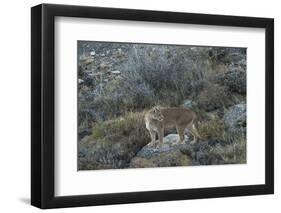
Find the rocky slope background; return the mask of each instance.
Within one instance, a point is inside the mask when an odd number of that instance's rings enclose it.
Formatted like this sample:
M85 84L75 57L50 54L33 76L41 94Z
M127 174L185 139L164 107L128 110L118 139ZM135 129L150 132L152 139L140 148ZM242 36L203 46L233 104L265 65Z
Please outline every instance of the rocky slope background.
M78 41L78 170L153 167L203 165L231 164L246 163L246 48L204 47L165 45L150 45L102 42ZM200 119L198 130L203 139L194 144L189 144L193 137L186 132L185 143L180 144L175 128L165 130L164 144L158 147L152 146L148 132L145 128L143 116L145 111L156 105L166 107L171 106L192 108L197 113Z

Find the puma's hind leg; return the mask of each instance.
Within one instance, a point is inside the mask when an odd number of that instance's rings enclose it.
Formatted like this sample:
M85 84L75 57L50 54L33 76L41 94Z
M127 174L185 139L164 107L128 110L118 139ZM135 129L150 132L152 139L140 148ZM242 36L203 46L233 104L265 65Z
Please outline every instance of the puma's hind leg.
M188 129L189 131L192 135L194 139L192 139L194 140L190 143L193 144L198 141L198 138L201 139L201 137L198 132L194 124L195 123L192 123L188 125Z
M159 144L162 145L164 141L164 129L163 128L159 128L157 132L158 134L159 140Z
M177 126L176 128L179 136L179 140L181 144L182 143L184 142L184 135L185 129L186 128L182 127Z
M196 136L197 138L202 139L202 138L199 134L194 124L192 126L192 130Z

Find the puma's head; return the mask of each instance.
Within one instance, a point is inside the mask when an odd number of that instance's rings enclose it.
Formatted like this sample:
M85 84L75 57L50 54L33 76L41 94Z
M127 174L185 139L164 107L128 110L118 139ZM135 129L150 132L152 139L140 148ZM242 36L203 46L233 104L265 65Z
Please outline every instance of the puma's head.
M161 112L160 109L160 107L158 106L156 106L152 108L150 112L153 119L160 121L163 121L164 117Z

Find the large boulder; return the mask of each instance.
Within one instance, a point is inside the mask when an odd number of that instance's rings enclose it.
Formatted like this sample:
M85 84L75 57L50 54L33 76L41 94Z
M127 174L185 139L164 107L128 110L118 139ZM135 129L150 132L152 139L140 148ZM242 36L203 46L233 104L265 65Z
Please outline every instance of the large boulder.
M181 149L188 146L188 139L186 136L184 143L180 143L177 134L168 134L164 139L163 144L160 144L158 139L155 144L151 142L142 148L132 160L131 159L130 167L134 168L153 167L183 166L187 166L192 164L192 160L189 156L182 153Z
M241 103L233 106L228 109L224 116L224 122L229 131L233 133L239 133L246 134L246 113L247 115L246 109L246 105L245 103Z
M196 110L197 104L195 101L188 99L186 99L186 101L185 99L181 105L181 107L186 108L194 109L195 108Z
M191 144L189 139L186 135L184 143L180 143L179 139L177 134L168 134L164 139L163 144L159 144L159 140L157 140L155 144L151 143L151 142L142 148L137 154L130 162L130 167L134 168L155 167L181 166L202 165L207 165L224 164L224 161L219 153L212 152L216 147L221 146L226 146L225 142L220 140L215 140L199 141L193 144Z

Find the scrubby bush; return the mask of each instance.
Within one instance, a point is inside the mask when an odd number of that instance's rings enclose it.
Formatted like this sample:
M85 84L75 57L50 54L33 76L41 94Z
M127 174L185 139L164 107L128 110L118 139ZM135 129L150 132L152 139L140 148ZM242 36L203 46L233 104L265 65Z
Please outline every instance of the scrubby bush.
M171 47L163 45L156 48L154 45L149 45L141 46L139 45L132 48L127 62L122 66L123 75L128 83L131 85L132 90L141 91L138 88L145 84L155 95L160 100L166 100L171 98L170 103L178 103L192 92L192 88L193 82L203 78L210 68L208 61L208 57L205 51L196 50L196 55L194 49L178 46Z
M245 60L246 62L246 48L236 48L230 47L232 48L224 47L226 48L216 47L211 47L208 49L208 53L213 66L217 65L218 64L228 64L241 65Z
M205 139L214 138L218 138L222 136L224 131L224 124L222 120L218 118L216 118L214 119L202 122L198 125L198 130L201 137Z
M185 152L192 156L194 166L195 165L202 165L219 164L223 164L246 163L246 139L244 131L238 131L234 132L230 131L228 126L226 126L224 119L216 116L212 119L206 120L198 124L198 131L203 139L198 143L194 146L189 147L189 150L185 150Z
M218 83L227 87L228 87L231 92L234 92L242 94L246 94L246 73L244 70L240 70L236 69L222 75L218 75L217 77L217 81Z
M228 164L238 164L246 163L246 138L244 134L239 132L233 133L228 131L224 124L223 120L218 118L201 123L198 128L199 134L204 138L193 145L189 145L182 150L183 153L191 157L193 165L205 165Z
M224 122L229 132L234 133L241 133L246 134L247 116L247 108L245 103L241 103L231 107L225 112L224 117Z
M198 96L196 97L198 105L199 108L208 112L211 111L218 109L222 109L231 105L233 102L231 94L228 91L226 87L216 84L208 82L205 82L203 89L199 92Z
M92 134L88 137L86 141L82 141L79 145L79 169L82 170L94 169L115 168L123 168L128 167L129 163L131 159L143 146L149 142L150 138L144 124L143 118L144 114L142 113L134 113L130 112L132 113L127 113L124 117L106 121L106 122L95 123L93 127Z
M128 55L127 61L119 65L118 69L122 70L121 76L117 79L112 80L108 83L93 81L87 81L88 91L80 86L79 99L79 112L80 120L89 119L86 126L92 122L111 119L118 116L122 116L126 111L139 111L145 108L149 108L157 104L164 106L178 106L182 103L183 99L195 91L199 90L201 86L196 80L202 79L210 67L208 61L208 56L204 49L193 49L179 46L169 47L164 45L157 48L153 45L133 45ZM88 85L89 82L92 86ZM85 74L83 76L89 76Z
M95 140L102 139L108 136L115 135L119 134L123 136L128 136L132 135L137 138L144 139L145 139L147 135L147 131L145 128L144 117L144 113L142 112L136 113L138 112L127 112L124 117L120 117L116 119L103 122L99 122L95 123L92 129L92 139Z
M242 164L246 163L247 156L246 155L247 151L246 144L246 139L244 135L235 134L237 135L235 135L226 133L221 137L225 138L223 139L228 142L225 146L219 144L211 149L209 153L209 155L219 155L223 160L223 164Z

